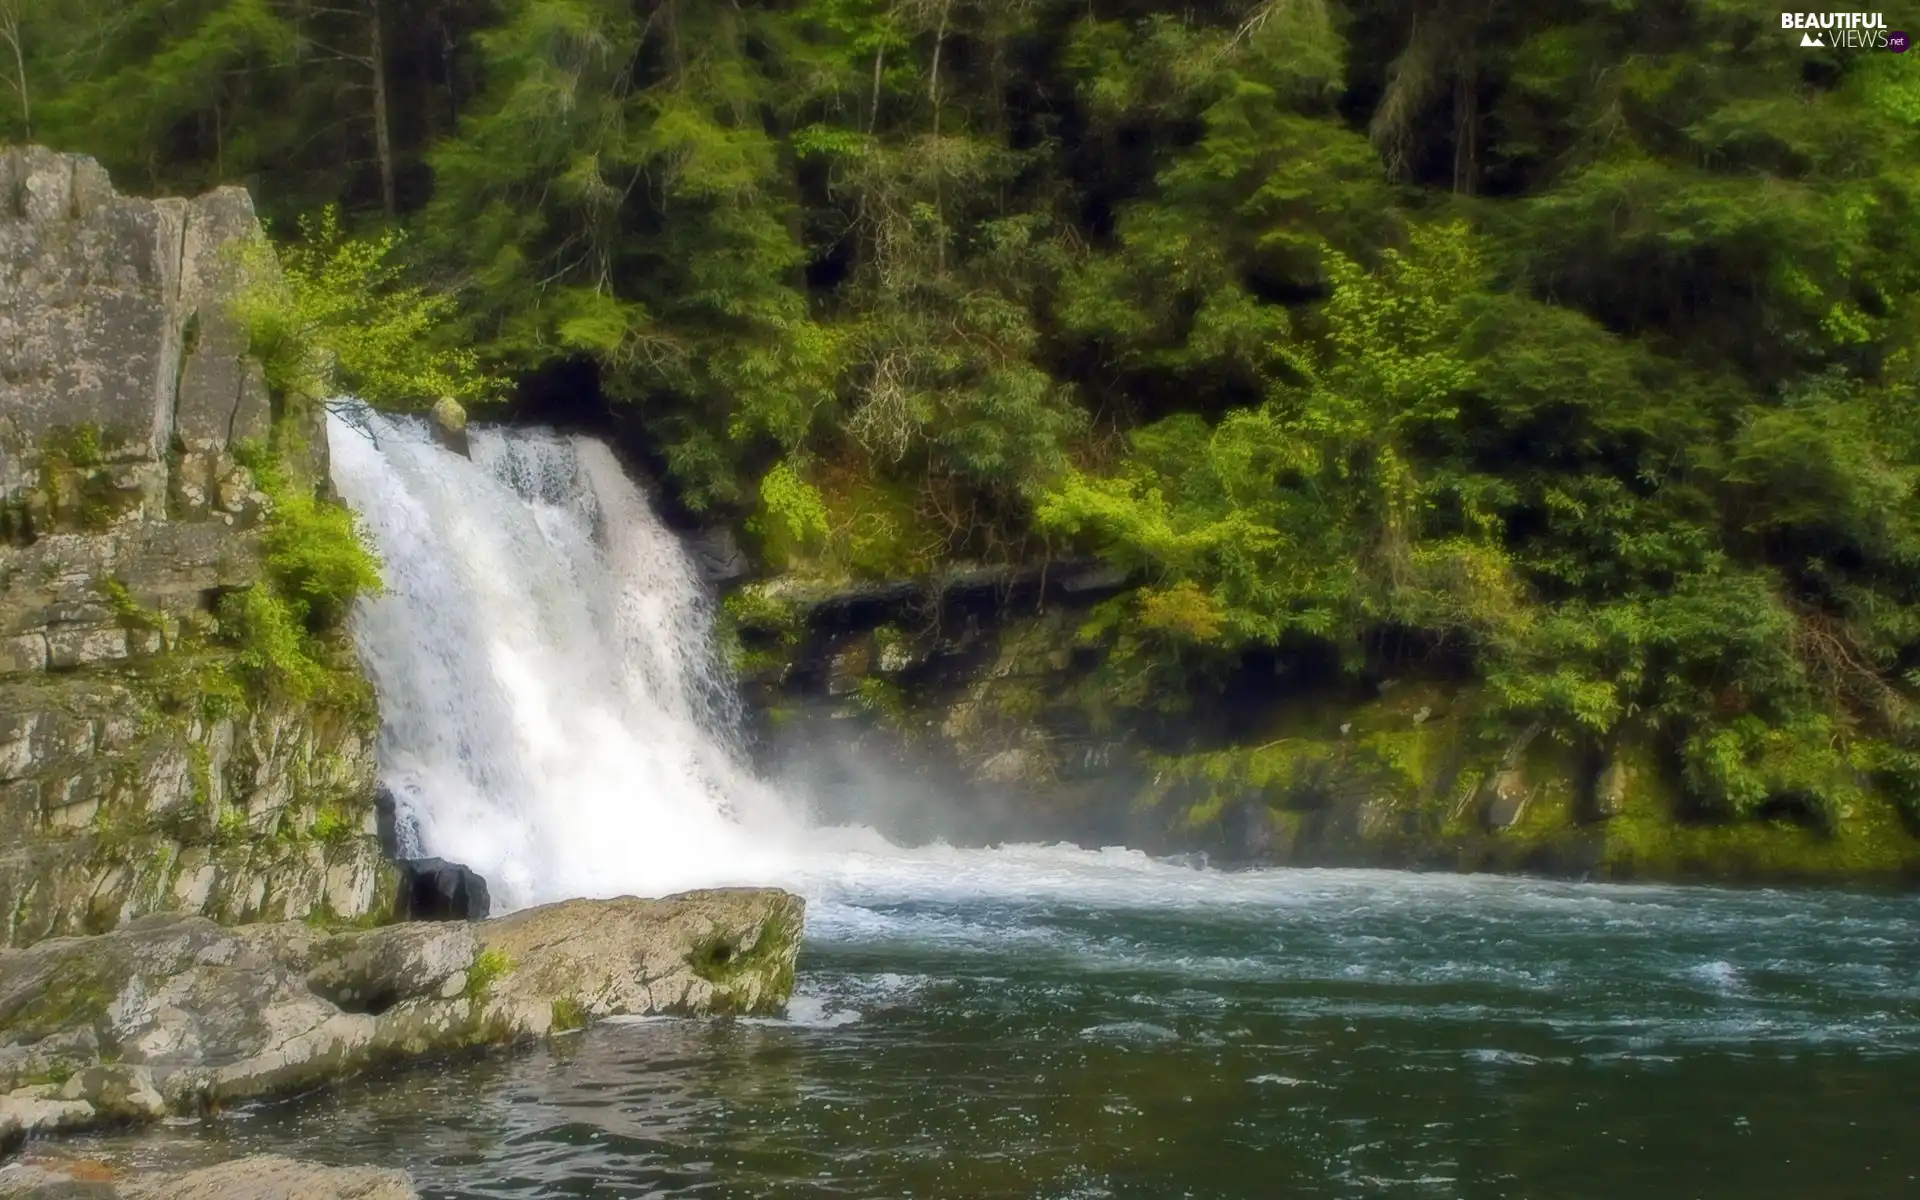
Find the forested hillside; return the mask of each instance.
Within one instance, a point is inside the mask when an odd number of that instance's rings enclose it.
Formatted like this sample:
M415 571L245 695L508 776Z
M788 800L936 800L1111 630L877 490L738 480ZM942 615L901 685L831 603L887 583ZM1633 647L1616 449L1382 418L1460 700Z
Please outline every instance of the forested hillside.
M1266 0L785 0L0 0L0 136L98 155L124 187L171 193L242 181L285 237L320 236L308 268L379 251L453 306L436 337L472 350L492 380L590 362L603 394L639 413L686 504L743 521L770 561L831 576L901 575L952 563L1103 554L1141 581L1085 632L1106 646L1116 703L1152 709L1255 648L1323 644L1356 664L1387 643L1467 663L1498 711L1570 739L1655 733L1701 811L1743 814L1786 796L1818 812L1873 781L1920 817L1920 322L1920 61L1910 54L1801 47L1774 5L1745 0ZM343 384L388 403L427 402L420 379L357 369L346 353ZM451 369L430 382L487 398L478 376Z

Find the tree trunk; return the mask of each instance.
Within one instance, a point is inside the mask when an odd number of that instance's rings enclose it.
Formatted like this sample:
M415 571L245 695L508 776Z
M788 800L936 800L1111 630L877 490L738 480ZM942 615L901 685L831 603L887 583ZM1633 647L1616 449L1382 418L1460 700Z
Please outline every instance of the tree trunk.
M942 99L940 92L940 65L952 0L943 0L933 48L929 84L929 99L932 104L932 136L937 147L940 132ZM934 209L941 219L942 228L936 237L937 272L944 277L946 262L946 233L944 226L941 168L936 166L934 174Z
M24 59L23 45L18 4L10 1L0 5L0 34L11 48L14 60L15 84L20 103L25 139L30 142L32 137L30 95Z
M388 80L382 33L379 0L369 0L370 64L373 80L373 119L384 214L391 220L396 216L395 182L388 113Z
M1453 190L1456 194L1473 195L1477 188L1478 160L1478 95L1477 62L1471 49L1466 59L1460 66L1455 85L1454 114L1455 120Z

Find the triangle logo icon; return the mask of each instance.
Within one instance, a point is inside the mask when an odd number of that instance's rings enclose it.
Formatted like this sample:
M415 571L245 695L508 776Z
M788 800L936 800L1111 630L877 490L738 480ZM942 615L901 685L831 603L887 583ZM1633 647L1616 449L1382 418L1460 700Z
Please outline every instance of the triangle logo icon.
M1803 48L1807 47L1824 48L1824 42L1820 36L1811 32L1805 32L1800 44Z

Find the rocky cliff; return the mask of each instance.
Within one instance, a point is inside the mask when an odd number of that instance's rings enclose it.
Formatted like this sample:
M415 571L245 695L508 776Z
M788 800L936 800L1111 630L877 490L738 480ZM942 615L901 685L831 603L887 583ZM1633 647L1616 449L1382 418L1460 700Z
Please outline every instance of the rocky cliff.
M0 903L6 944L111 928L147 912L182 911L229 920L368 916L391 902L392 885L374 834L372 694L363 685L317 702L222 686L241 649L220 640L214 613L221 598L259 579L267 501L242 459L274 439L297 456L291 473L308 487L324 481L324 435L315 415L280 412L228 306L238 281L238 244L260 234L248 193L229 187L192 200L123 198L94 161L35 148L0 150Z
M847 588L823 588L783 578L739 587L728 600L726 625L769 766L807 783L833 817L873 822L897 837L1127 844L1161 853L1203 852L1216 862L1525 871L1580 877L1739 880L1920 881L1920 842L1913 817L1867 779L1834 780L1828 804L1784 794L1743 820L1695 810L1659 745L1636 742L1568 746L1497 714L1469 673L1434 663L1375 663L1356 675L1306 653L1253 658L1200 695L1129 697L1125 668L1107 660L1098 637L1082 636L1099 602L1123 593L1124 580L1094 563Z

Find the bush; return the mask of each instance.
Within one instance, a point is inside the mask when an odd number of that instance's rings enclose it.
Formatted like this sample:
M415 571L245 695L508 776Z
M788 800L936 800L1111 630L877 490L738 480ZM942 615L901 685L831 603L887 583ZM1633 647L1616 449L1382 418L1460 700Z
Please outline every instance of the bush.
M446 345L444 332L458 307L451 296L431 293L407 281L398 257L404 235L391 229L371 238L351 238L341 228L337 210L331 207L301 222L301 241L276 251L262 239L240 251L246 282L232 308L249 335L251 352L262 361L270 387L281 396L321 400L348 393L380 408L422 407L445 395L468 401L480 397L488 386L471 351Z

